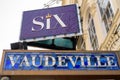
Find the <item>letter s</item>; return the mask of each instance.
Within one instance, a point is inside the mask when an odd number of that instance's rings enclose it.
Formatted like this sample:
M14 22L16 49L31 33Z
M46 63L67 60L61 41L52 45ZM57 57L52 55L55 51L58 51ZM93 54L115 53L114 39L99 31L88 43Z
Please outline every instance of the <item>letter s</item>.
M44 17L37 16L39 17L35 17L32 22L34 23L32 24L39 25L36 27L40 27L40 30L43 29L44 25L44 23L36 20L38 18L44 19L42 18ZM32 26L32 31L40 31L38 30L37 30L33 27Z

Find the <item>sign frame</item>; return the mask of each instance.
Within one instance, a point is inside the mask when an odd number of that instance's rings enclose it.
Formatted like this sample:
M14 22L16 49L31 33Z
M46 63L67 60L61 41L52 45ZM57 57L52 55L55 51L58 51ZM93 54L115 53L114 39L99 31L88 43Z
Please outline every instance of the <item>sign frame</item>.
M50 50L46 51L42 50L44 51L32 50L4 50L3 53L1 65L1 70L0 68L1 74L2 75L105 75L103 76L107 75L105 76L110 75L120 75L120 70L64 70L66 71L62 70L39 70L33 71L35 70L26 71L28 70L24 70L20 71L22 70L16 70L18 71L14 70L3 70L5 53L8 52L84 52L82 53L91 52L103 52L101 53L106 52L110 52L110 53L113 51L62 51ZM118 60L118 64L120 65L120 58L118 57L118 53L119 52L119 55L120 53L119 51L117 51L114 51L116 55Z

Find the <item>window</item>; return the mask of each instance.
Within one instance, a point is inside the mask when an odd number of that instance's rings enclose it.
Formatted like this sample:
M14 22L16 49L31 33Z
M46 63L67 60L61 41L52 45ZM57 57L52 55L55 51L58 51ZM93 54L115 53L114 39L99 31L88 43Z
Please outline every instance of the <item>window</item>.
M113 11L110 3L109 0L98 0L98 4L100 9L101 15L103 19L104 24L105 22L105 26L107 33L109 31L112 23L112 19L114 14L113 15Z
M105 24L106 31L108 32L110 29L112 22L113 15L113 11L112 11L110 3L109 2L105 12L103 16L103 20Z
M108 32L110 27L109 27L107 19L107 16L104 16L103 20L105 24L106 31Z
M101 15L103 15L104 12L106 8L107 4L109 0L97 0L98 6L99 6Z
M89 17L88 22L89 20L88 24L89 30L88 28L90 39L91 45L93 49L93 50L97 50L98 48L98 41L95 29L94 23L92 18L90 14L89 13Z

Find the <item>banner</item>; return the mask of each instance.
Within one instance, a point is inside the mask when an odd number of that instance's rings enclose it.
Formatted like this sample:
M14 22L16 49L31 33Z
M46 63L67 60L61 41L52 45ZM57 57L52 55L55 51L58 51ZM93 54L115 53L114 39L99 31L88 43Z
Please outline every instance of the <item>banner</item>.
M24 52L7 52L5 53L3 70L118 70L120 69L119 66L117 58L115 53L109 52L108 53L104 52L43 52L45 51L41 52L26 52L22 51Z
M30 41L40 40L51 39L62 37L68 37L80 35L82 34L81 27L80 16L79 11L79 7L75 4L70 5L65 6L50 8L37 10L25 11L23 14L22 25L20 37L20 40L24 40L29 42Z

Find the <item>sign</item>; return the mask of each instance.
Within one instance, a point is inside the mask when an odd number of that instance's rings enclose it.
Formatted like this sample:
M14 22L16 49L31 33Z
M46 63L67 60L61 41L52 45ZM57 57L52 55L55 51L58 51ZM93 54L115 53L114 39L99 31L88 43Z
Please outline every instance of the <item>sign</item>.
M3 70L116 70L120 69L119 67L117 58L115 53L113 52L107 52L109 53L101 52L43 52L45 51L41 52L26 52L22 51L24 52L7 52L5 53Z
M73 36L80 35L82 34L81 27L80 19L79 14L79 9L77 5L76 4L72 4L72 5L63 6L59 7L43 9L38 10L26 11L23 13L22 25L20 37L20 40L32 41L39 40L52 39L62 37L69 37Z

